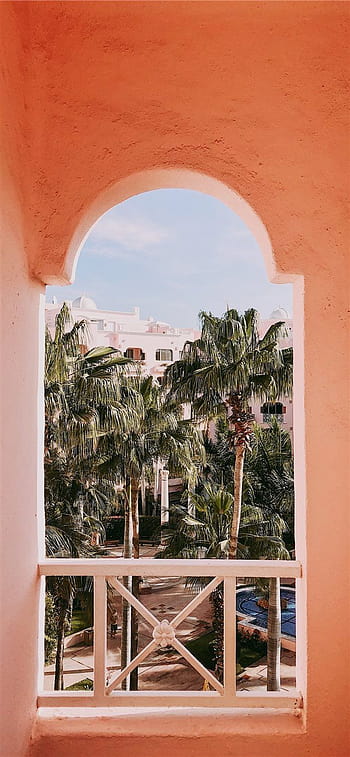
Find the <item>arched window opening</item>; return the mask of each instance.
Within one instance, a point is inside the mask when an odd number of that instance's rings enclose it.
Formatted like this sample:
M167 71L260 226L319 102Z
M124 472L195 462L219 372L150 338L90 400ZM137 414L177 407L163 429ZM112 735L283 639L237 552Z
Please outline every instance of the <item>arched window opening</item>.
M245 559L244 575L252 579L264 579L264 561L275 560L278 566L261 598L259 581L237 590L237 601L241 610L248 601L246 619L257 645L254 653L260 660L270 642L267 631L267 605L272 591L278 606L280 576L299 577L299 566L280 559L293 554L293 473L290 435L282 427L288 393L276 399L263 388L276 383L273 371L283 364L286 376L291 366L283 352L292 348L291 290L282 290L272 299L272 286L265 279L257 237L273 267L271 246L259 220L255 239L242 219L250 216L244 203L238 202L242 214L235 216L228 201L224 205L208 193L166 188L164 192L134 193L101 216L85 240L81 264L89 297L77 292L70 306L73 322L86 324L86 350L81 350L76 364L77 392L71 381L66 398L80 400L74 411L74 445L83 422L96 424L83 438L84 477L80 475L80 490L71 507L75 524L83 529L91 549L117 550L118 558L162 556L198 560L198 565L189 567L190 582L175 572L170 589L173 616L177 619L177 595L184 604L190 584L199 579L201 558L230 558L228 575L219 571L227 560L215 562L215 586L203 590L203 601L218 590L217 600L203 610L206 622L205 656L187 637L197 677L187 688L223 693L227 668L243 667L245 645L252 646L241 625L237 660L233 643L223 646L223 632L228 639L228 613L221 614L239 575L234 559ZM163 560L155 560L153 571L140 582L126 575L122 581L108 579L108 598L104 581L115 572L100 573L104 580L95 582L95 603L105 621L96 634L100 670L95 677L97 696L117 696L119 687L141 694L140 705L149 703L142 692L145 677L151 675L151 690L159 687L146 665L136 665L142 651L138 645L139 622L131 612L132 605L154 625L153 639L163 647L174 645L186 659L186 650L166 616L158 623L154 597L144 598L156 585L165 608ZM295 650L295 588L293 584L282 591L282 602L291 608L286 625L278 630L280 640L293 655ZM289 495L288 506L278 514L268 507L274 493L268 489L280 478ZM249 472L249 487L240 473L241 516L233 539L233 525L237 504L237 459L245 448L240 470ZM277 690L281 684L277 655L269 660L268 690ZM77 581L67 610L75 619L87 600L79 594ZM48 687L63 688L63 645L59 670L44 677ZM60 309L56 300L47 305L47 322L52 333ZM112 668L112 646L120 633L119 673ZM278 457L278 432L283 433L283 462ZM289 662L286 702L290 701L292 666ZM262 480L265 460L276 475ZM94 491L100 484L112 486L112 491ZM92 617L86 643L92 646ZM97 463L93 470L87 469L96 452ZM102 258L105 279L98 281ZM265 427L274 418L282 425ZM85 386L89 389L85 405L82 401ZM265 369L271 352L271 373ZM244 689L244 679L237 681L237 689ZM213 640L216 654L209 660ZM286 323L286 331L279 331L279 323ZM257 677L251 688L262 686ZM259 624L247 619L259 615ZM94 685L87 675L86 688ZM258 562L252 572L248 562ZM181 217L174 220L174 207ZM211 518L217 507L219 518ZM225 583L225 600L220 575ZM261 429L257 433L253 418Z

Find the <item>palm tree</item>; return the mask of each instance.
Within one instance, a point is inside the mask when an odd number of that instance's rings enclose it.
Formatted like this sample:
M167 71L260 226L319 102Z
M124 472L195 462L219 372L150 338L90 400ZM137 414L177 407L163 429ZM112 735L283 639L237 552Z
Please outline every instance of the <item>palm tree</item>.
M125 483L125 513L124 556L139 559L139 516L138 501L140 484L146 471L152 469L154 461L160 459L171 469L178 469L186 480L195 480L199 462L203 459L203 449L200 432L193 423L182 419L182 409L176 401L168 397L154 378L138 373L126 380L124 391L134 398L133 405L135 409L133 425L126 430L113 433L114 455L108 461L108 465L119 471ZM122 668L137 653L138 641L138 614L124 601L123 608L123 622L121 660ZM137 690L137 668L130 675L130 687ZM138 597L139 585L139 577L134 577L132 583L132 593ZM132 626L131 639L129 639L130 613ZM124 688L129 683L125 679Z
M92 530L101 529L100 516L114 492L110 477L101 476L101 463L105 461L105 449L101 458L101 441L108 432L125 430L132 419L132 410L120 395L120 378L127 360L112 348L95 348L83 356L79 346L87 340L87 324L83 321L72 325L69 308L64 304L57 316L54 335L47 329L46 336L45 365L45 492L46 542L47 554L52 556L81 557L92 554L90 543ZM49 583L56 607L57 623L57 642L55 672L55 688L63 688L63 660L64 632L69 622L76 585L73 577L50 579Z
M174 397L183 402L190 401L196 418L208 418L227 414L231 429L231 443L235 450L234 479L234 505L230 533L228 557L233 560L237 555L239 530L241 515L244 460L252 439L252 416L249 409L249 403L252 397L272 400L292 389L291 350L280 351L278 342L284 331L282 322L273 324L261 340L258 333L258 312L251 308L242 315L231 308L220 318L204 311L200 313L202 328L200 338L185 345L182 358L167 369L167 380Z
M292 549L294 545L294 491L292 447L289 433L281 427L277 420L273 420L268 428L256 427L252 448L247 459L246 481L247 497L251 503L260 507L269 526L271 534L287 533L289 543ZM268 624L267 647L267 691L280 690L281 607L280 592L280 578L271 578L268 587ZM277 541L266 542L264 557L275 559L288 559L289 553L284 544Z
M91 548L88 529L83 532L77 525L75 514L71 512L66 502L51 504L46 509L46 554L51 557L71 558L95 556L95 551ZM55 634L56 638L55 667L54 690L60 690L64 687L63 676L64 638L66 631L69 627L72 613L73 601L77 588L77 578L70 576L63 576L55 577L47 577L47 590L52 599L54 605L56 621Z
M196 558L205 556L207 558L227 558L228 555L234 496L220 485L209 483L204 486L200 494L191 493L191 502L195 509L196 516L189 514L185 507L177 507L179 518L175 528L169 535L166 549L157 556L161 557ZM261 509L251 504L243 504L240 528L240 537L237 547L238 557L247 557L249 546L256 541L260 545L268 543L269 538L266 532L266 526ZM216 663L216 670L219 680L223 680L223 635L224 627L223 604L223 587L221 583L211 596L213 608L213 628L215 635L213 646ZM199 579L199 584L208 583L207 579ZM190 579L188 583L198 583L198 579ZM274 540L279 537L273 536Z
M120 431L127 428L132 421L132 410L121 396L121 378L125 372L125 366L131 362L112 347L98 347L90 350L85 354L81 354L81 344L88 340L88 325L85 320L73 324L68 306L64 304L56 317L55 332L53 337L47 327L45 345L45 452L51 454L53 449L59 449L63 454L72 456L79 464L89 459L94 459L100 438L115 430Z
M112 348L95 348L82 355L79 347L87 341L87 323L83 321L72 325L69 308L64 304L57 316L54 336L47 328L45 358L45 499L46 521L52 529L54 517L75 517L75 529L83 532L87 525L101 529L100 517L115 497L115 477L103 465L108 459L108 449L103 441L109 433L125 431L132 424L134 410L122 392L121 379L128 361Z
M243 501L237 555L242 558L289 559L289 553L285 546L286 534L293 546L294 485L293 480L293 461L290 435L275 419L267 429L255 426L252 447L246 458L242 494ZM190 516L184 508L178 508L181 518L179 525L171 535L167 548L162 556L192 558L202 556L204 547L207 557L227 557L228 553L233 504L233 497L222 484L223 476L227 482L227 469L234 456L234 450L230 449L230 438L224 421L220 419L216 442L208 442L209 453L204 475L209 477L209 484L205 482L199 494L191 494L191 499L197 513L196 517ZM279 579L272 578L268 586L268 665L267 684L268 690L279 690L280 625L281 617ZM219 587L213 597L215 640L214 644L218 673L222 673L223 605L222 592ZM264 590L267 582L259 582ZM215 484L215 475L220 481Z
M274 519L282 518L287 525L287 530L284 539L289 550L294 549L294 484L293 457L291 439L289 434L275 418L266 429L255 425L252 447L248 454L245 472L246 500L261 507L272 526Z
M176 509L178 516L175 529L169 532L166 548L162 553L162 557L177 557L187 559L194 559L205 552L205 557L218 559L227 557L229 546L230 528L234 503L234 496L219 484L207 483L200 493L190 492L191 502L197 515L190 514L186 507L178 505ZM260 508L251 504L243 504L240 533L240 539L238 543L238 556L244 558L247 553L247 543L257 538L264 525L263 513Z
M217 484L224 487L228 491L233 492L233 485L232 470L234 466L235 455L235 451L232 445L232 433L226 416L220 416L216 419L214 435L204 437L205 448L206 452L206 461L200 476L200 480Z

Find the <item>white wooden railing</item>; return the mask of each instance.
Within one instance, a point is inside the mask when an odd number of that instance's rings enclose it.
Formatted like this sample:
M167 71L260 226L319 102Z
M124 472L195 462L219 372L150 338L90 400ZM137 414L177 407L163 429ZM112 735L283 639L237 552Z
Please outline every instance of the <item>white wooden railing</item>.
M44 691L42 674L38 702L38 706L91 706L95 707L116 706L133 707L137 706L230 707L266 707L299 708L302 702L300 691L255 693L236 691L236 581L238 577L251 578L302 578L301 564L296 561L213 560L203 559L198 560L126 559L113 558L109 559L47 559L39 564L39 573L44 584L46 576L94 576L94 690L85 692ZM193 611L222 581L224 588L224 680L222 685L190 652L176 636L176 629ZM144 659L160 645L162 638L175 648L196 671L209 683L213 690L196 692L180 691L124 691L115 689ZM134 659L110 681L106 682L107 638L107 582L140 613L153 629L153 638ZM133 575L144 577L211 577L211 581L170 621L161 621L125 588L120 578ZM41 618L42 635L44 630L44 609Z

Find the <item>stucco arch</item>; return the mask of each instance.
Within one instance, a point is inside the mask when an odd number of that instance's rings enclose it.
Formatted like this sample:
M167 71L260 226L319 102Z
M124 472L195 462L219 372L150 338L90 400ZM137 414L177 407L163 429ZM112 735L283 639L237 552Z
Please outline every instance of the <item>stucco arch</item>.
M252 207L243 197L221 181L205 173L184 168L153 168L134 173L114 183L105 190L100 192L80 216L65 253L63 268L59 264L59 256L51 258L51 262L46 270L35 270L35 276L47 284L65 285L73 282L79 256L87 236L97 221L114 206L136 195L153 190L178 188L197 191L215 197L233 210L243 221L251 231L256 239L264 259L268 277L274 283L284 283L293 281L293 273L287 274L279 271L269 234L262 220Z
M3 470L3 594L4 606L2 675L4 726L1 734L4 754L22 757L28 752L36 709L36 691L39 588L37 565L42 523L38 517L42 500L42 386L44 283L66 282L85 233L101 214L119 199L106 188L129 181L123 178L155 167L189 169L216 177L250 203L266 228L274 250L268 252L279 271L303 274L295 289L294 330L298 367L294 400L298 518L297 527L298 557L303 565L297 616L300 683L306 703L304 720L279 713L210 715L209 710L195 721L190 711L180 720L167 712L158 727L156 717L137 719L69 717L41 716L31 755L89 755L122 753L173 757L247 753L261 757L348 754L349 678L344 656L350 619L344 597L349 595L348 488L349 428L343 406L348 393L348 322L349 266L348 243L348 115L346 107L348 11L345 2L291 2L120 2L0 3L4 66L3 86L2 255L3 295L1 299L3 382L1 465ZM268 273L275 280L273 262Z

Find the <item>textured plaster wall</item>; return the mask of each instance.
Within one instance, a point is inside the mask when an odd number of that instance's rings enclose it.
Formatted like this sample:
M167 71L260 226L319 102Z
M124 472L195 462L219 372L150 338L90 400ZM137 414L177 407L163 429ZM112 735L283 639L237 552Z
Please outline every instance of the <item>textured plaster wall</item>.
M53 258L63 260L69 239L78 221L97 194L126 175L154 166L190 168L210 174L228 184L250 202L270 232L281 270L304 270L315 256L321 256L324 248L340 251L343 235L345 173L342 169L347 143L344 121L346 19L349 11L344 3L283 2L249 3L182 2L20 3L14 4L27 39L27 81L32 169L28 173L28 224L32 232L32 268L44 276ZM327 203L328 195L338 202Z
M1 291L0 310L1 332L1 557L1 609L0 613L1 655L1 724L0 753L5 757L24 755L28 746L35 709L37 657L37 616L38 586L36 566L38 555L38 539L37 508L40 501L40 469L38 473L38 449L42 460L40 445L42 424L38 425L38 406L40 402L38 387L39 354L38 345L38 305L43 286L37 281L29 280L23 219L24 202L22 179L24 153L25 108L23 78L23 48L15 15L11 6L3 4L1 8L1 21L6 26L1 55L3 70L1 101L2 135L1 176Z
M346 327L349 285L348 230L345 213L348 149L344 111L347 70L345 54L348 4L335 2L281 2L1 3L6 25L6 61L12 75L11 87L4 88L8 100L7 121L10 125L9 178L4 184L8 224L5 229L6 323L14 323L3 346L7 367L5 394L5 458L8 541L4 556L12 560L3 616L12 620L4 657L10 666L4 678L9 706L6 717L8 757L21 757L34 703L36 591L35 583L36 541L35 525L37 481L34 462L41 439L37 424L38 331L41 283L69 279L74 255L89 224L118 199L153 186L179 185L208 188L197 172L213 177L246 200L265 225L273 246L273 256L265 239L270 272L305 275L305 300L300 279L296 284L295 340L297 353L295 415L299 557L305 566L299 622L299 654L307 697L306 734L296 724L290 734L264 716L221 721L215 730L208 714L201 722L189 715L183 723L147 717L148 736L136 735L141 721L100 721L94 736L92 723L78 717L74 722L38 720L33 751L35 755L159 755L166 750L170 757L221 754L271 757L275 754L326 757L346 757L348 750L346 727L348 692L347 684L348 574L348 422L343 398L347 396L348 342ZM18 677L16 707L12 706L13 675ZM25 641L16 621L26 619ZM23 246L28 256L30 276L25 267ZM308 622L308 645L304 647L306 617ZM163 174L170 169L179 169L175 175ZM307 473L303 477L304 449Z

